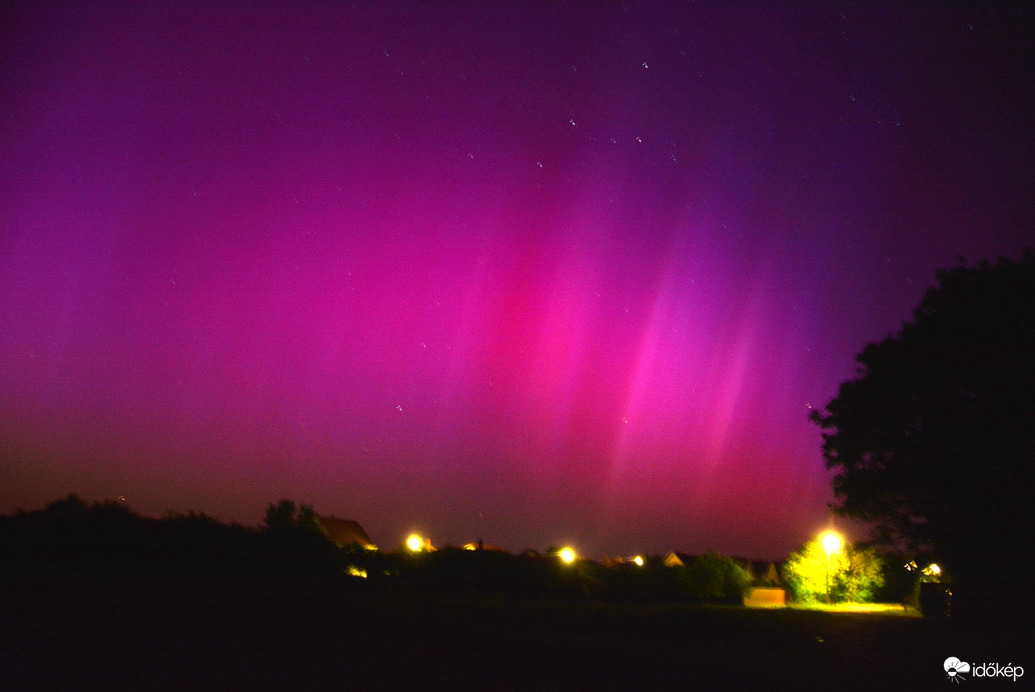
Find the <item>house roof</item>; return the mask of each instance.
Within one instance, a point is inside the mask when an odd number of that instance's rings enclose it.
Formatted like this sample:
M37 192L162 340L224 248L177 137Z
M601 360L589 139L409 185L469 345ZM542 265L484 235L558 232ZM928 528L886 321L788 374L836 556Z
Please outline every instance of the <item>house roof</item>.
M466 543L461 547L466 550L473 551L481 550L482 551L488 551L505 552L501 547L491 544L484 543L480 539L479 541Z
M742 558L733 558L738 562L747 570L752 581L756 585L778 585L781 581L775 562L768 560L753 560Z
M686 566L692 563L696 558L696 556L685 553L679 553L674 551L670 551L663 557L663 564L670 567Z
M376 546L362 528L356 521L341 519L331 516L318 516L317 518L331 540L341 546L352 544L356 544L364 548L376 549Z

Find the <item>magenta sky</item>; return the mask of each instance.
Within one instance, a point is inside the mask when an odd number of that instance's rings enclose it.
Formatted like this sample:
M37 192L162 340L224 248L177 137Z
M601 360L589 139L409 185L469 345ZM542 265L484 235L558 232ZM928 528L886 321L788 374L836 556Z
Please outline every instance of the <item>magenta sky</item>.
M195 510L247 524L258 524L267 503L286 497L362 523L377 544L390 548L417 527L439 544L483 539L515 551L572 541L589 554L707 550L779 558L826 523L830 491L809 409L830 400L862 346L897 329L941 269L957 261L1018 255L1034 238L1031 10L874 10L866 3L792 11L741 2L735 10L690 4L610 6L480 2L427 10L422 3L268 7L239 3L180 10L169 3L0 9L0 512L35 508L72 490L91 500L123 496L142 514Z

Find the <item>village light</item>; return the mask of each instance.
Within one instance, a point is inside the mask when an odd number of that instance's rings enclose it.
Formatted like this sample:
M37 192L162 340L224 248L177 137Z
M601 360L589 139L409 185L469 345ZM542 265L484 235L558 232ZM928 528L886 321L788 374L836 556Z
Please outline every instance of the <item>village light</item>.
M407 548L412 552L420 552L424 547L424 540L418 534L411 534L406 541Z
M563 547L558 553L558 555L563 562L567 564L571 564L577 559L577 555L573 549L569 547Z
M641 566L642 567L644 563L644 559L642 558L643 557L638 555L632 558L632 562L636 564L637 566Z

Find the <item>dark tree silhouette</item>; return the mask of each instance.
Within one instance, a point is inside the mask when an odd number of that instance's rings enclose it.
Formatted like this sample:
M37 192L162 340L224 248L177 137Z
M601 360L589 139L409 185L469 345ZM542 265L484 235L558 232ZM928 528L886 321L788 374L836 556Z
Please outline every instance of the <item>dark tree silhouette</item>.
M306 504L297 505L292 501L283 498L276 504L268 505L264 519L264 524L268 530L299 529L322 535L326 533L321 525L315 512L311 506Z
M865 348L857 358L858 376L842 384L837 396L811 418L824 430L823 452L827 467L834 470L835 511L875 523L878 541L935 554L962 583L990 592L991 583L1017 586L1031 577L1034 551L1028 530L1035 464L1035 252L1028 250L1020 261L1003 259L938 272L938 285L929 290L912 318L897 334Z
M270 552L269 565L282 574L319 574L338 575L345 567L345 555L328 537L311 506L305 504L297 505L292 501L284 499L268 506L264 519L265 528L260 535Z

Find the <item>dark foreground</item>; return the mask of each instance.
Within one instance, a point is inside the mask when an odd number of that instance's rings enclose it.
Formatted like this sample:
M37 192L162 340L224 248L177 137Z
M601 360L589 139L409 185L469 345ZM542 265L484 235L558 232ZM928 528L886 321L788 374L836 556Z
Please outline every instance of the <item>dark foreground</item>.
M148 581L36 582L3 583L0 604L0 689L282 689L286 690L438 688L504 690L557 689L830 689L943 689L950 683L941 666L947 657L1031 667L1020 687L1035 681L1031 628L1019 622L1007 627L883 615L839 614L793 610L756 610L664 604L526 600L374 590L362 583ZM1002 684L1008 681L971 679L968 684Z

